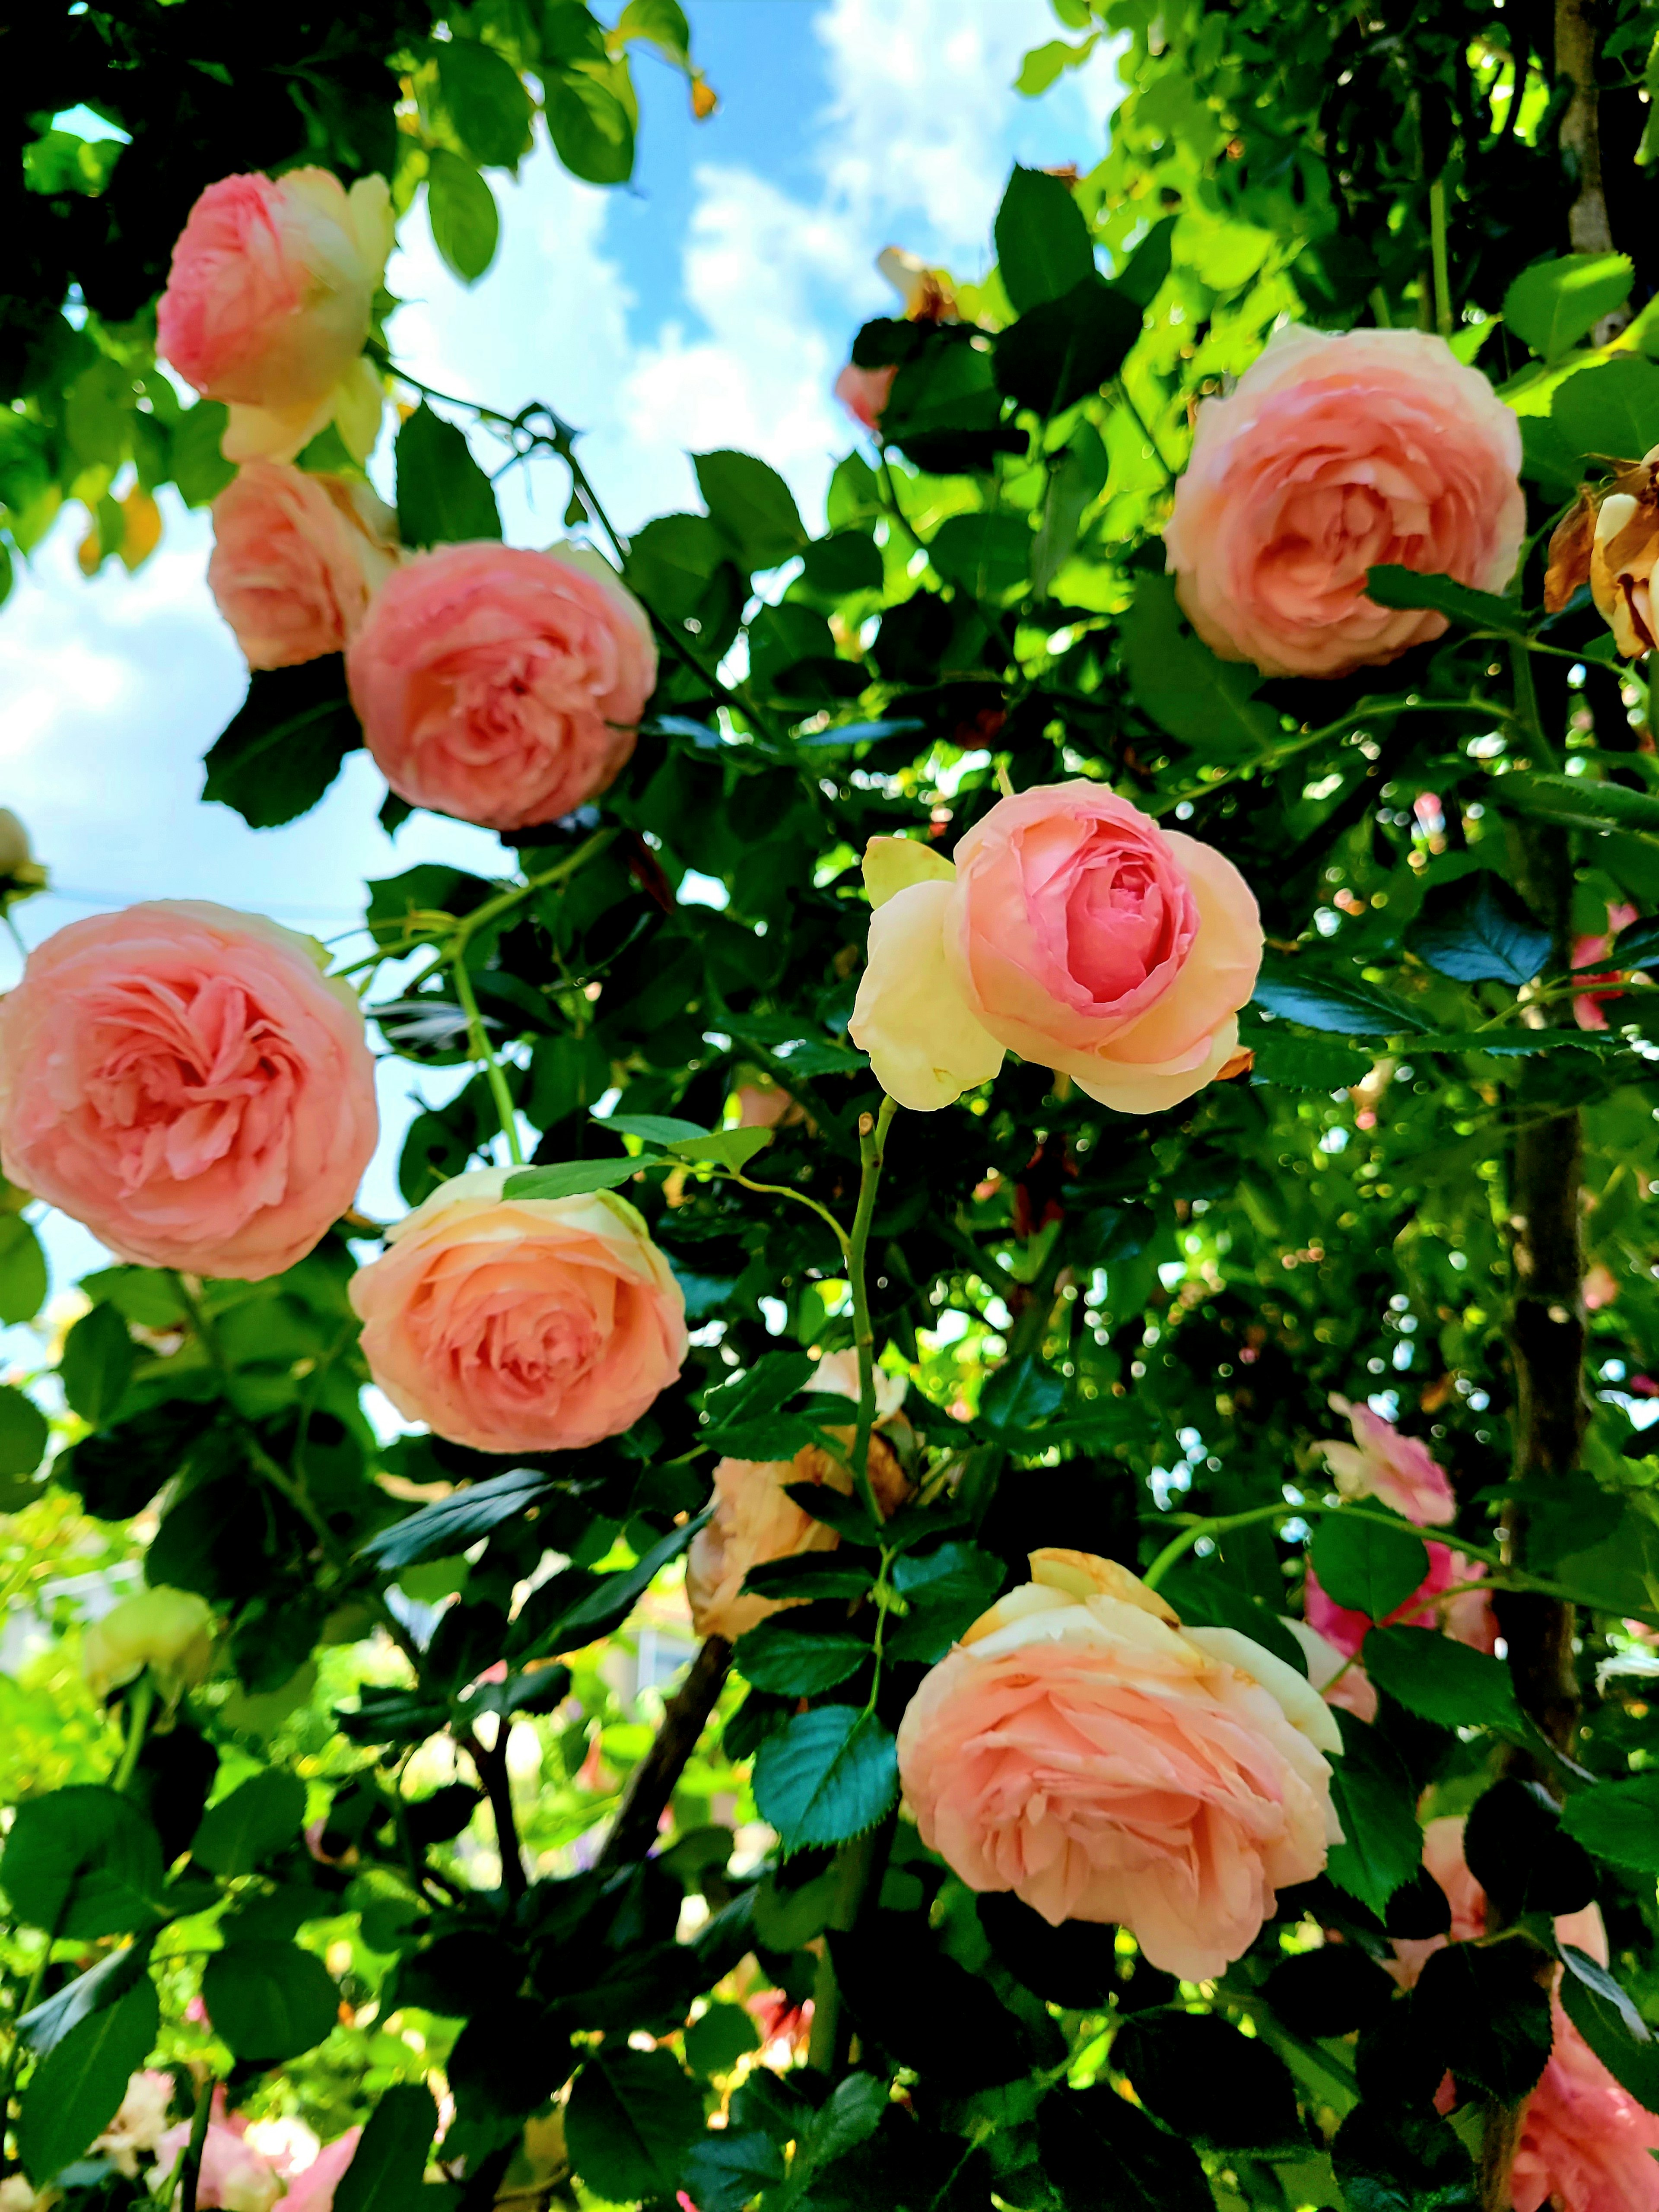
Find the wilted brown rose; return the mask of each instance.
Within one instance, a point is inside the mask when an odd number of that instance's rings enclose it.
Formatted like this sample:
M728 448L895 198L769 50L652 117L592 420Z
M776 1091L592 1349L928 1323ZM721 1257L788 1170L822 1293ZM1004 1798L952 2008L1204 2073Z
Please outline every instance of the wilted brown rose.
M1644 656L1656 641L1651 592L1653 571L1659 556L1659 447L1647 455L1639 467L1621 476L1599 504L1590 556L1589 581L1595 605L1612 629L1620 652L1630 659Z
M1560 613L1580 586L1589 581L1596 522L1596 503L1593 495L1585 489L1552 535L1543 592L1544 608L1550 614Z

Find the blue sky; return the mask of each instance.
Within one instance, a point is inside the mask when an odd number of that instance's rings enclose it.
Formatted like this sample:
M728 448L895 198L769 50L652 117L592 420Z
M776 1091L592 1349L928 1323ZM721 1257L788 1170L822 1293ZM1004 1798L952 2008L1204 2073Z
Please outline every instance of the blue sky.
M647 53L635 62L644 116L635 183L611 192L576 183L539 149L515 182L501 179L502 248L490 272L469 293L438 262L417 204L388 278L404 306L391 328L399 360L428 383L509 411L540 398L586 432L583 460L620 528L697 501L687 453L728 445L760 453L788 476L809 522L818 520L828 474L853 437L829 390L859 322L891 301L872 260L890 242L972 276L990 261L989 224L1011 164L1097 161L1117 89L1103 54L1036 103L1011 91L1022 52L1060 33L1044 0L688 0L696 51L722 105L710 123L692 123L684 82ZM168 498L163 547L133 579L114 565L89 584L73 562L85 518L73 509L36 553L0 615L0 799L27 823L56 890L17 911L27 942L89 912L148 897L211 898L334 937L362 911L361 882L439 857L494 873L501 848L489 835L419 815L391 843L374 821L384 788L365 755L355 756L320 808L284 830L252 832L225 808L199 804L200 757L240 700L246 672L205 588L209 527ZM560 534L564 472L550 463L529 483L521 471L502 501L509 539L544 544ZM364 1188L369 1211L399 1211L392 1171L416 1072L396 1066L384 1091L388 1138ZM85 1232L52 1224L54 1289L99 1261ZM0 988L15 979L16 957L0 945Z

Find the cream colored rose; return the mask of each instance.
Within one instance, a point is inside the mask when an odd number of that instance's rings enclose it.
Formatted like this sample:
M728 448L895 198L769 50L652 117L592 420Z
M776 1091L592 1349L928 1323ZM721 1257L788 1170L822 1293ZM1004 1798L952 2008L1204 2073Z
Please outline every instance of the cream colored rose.
M162 1586L143 1590L118 1604L85 1631L82 1639L82 1671L95 1695L101 1697L136 1680L147 1668L169 1698L204 1680L211 1662L213 1617L207 1602L196 1594Z

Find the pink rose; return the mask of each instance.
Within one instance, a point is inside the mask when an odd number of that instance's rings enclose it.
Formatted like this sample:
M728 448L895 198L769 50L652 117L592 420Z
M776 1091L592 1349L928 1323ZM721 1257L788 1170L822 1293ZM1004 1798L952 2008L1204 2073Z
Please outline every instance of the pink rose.
M216 601L253 670L286 667L342 650L361 625L373 592L390 575L398 558L396 518L368 486L336 476L306 473L286 464L258 460L246 463L211 507L216 543L207 576Z
M291 2179L283 2203L284 2212L331 2212L336 2191L351 2161L362 2135L362 2126L354 2126L336 2140L321 2148L314 2160Z
M1252 661L1267 675L1334 676L1387 661L1446 629L1444 617L1421 610L1387 611L1364 596L1366 574L1372 566L1398 565L1498 592L1512 575L1525 529L1519 423L1479 371L1459 363L1443 338L1419 331L1360 329L1336 336L1298 326L1277 334L1229 397L1201 402L1190 461L1164 536L1181 605L1201 637L1224 659Z
M348 682L369 750L393 791L410 803L502 831L555 820L606 790L632 753L640 716L655 684L657 657L644 611L595 555L518 549L487 542L446 545L408 561L380 592L348 653Z
M1334 1393L1329 1401L1334 1410L1349 1419L1353 1442L1328 1441L1315 1447L1323 1453L1339 1492L1350 1500L1372 1497L1418 1525L1443 1523L1455 1517L1456 1502L1446 1474L1420 1440L1406 1436L1364 1405L1357 1405Z
M1328 1705L1347 1711L1369 1725L1376 1721L1379 1709L1378 1693L1366 1672L1353 1656L1346 1654L1306 1621L1285 1616L1280 1623L1302 1648L1310 1683Z
M1489 1654L1494 1651L1498 1631L1490 1599L1482 1590L1462 1590L1453 1598L1441 1595L1455 1586L1485 1579L1485 1564L1469 1559L1432 1540L1425 1544L1430 1564L1428 1575L1419 1588L1380 1625L1357 1611L1339 1606L1323 1589L1310 1563L1306 1571L1303 1607L1307 1622L1346 1656L1357 1655L1373 1626L1437 1627L1456 1641Z
M688 1350L683 1292L635 1208L609 1190L549 1200L504 1199L501 1189L513 1170L486 1168L453 1177L387 1234L387 1252L352 1278L350 1300L363 1324L362 1347L375 1382L407 1419L425 1423L440 1436L489 1453L580 1449L627 1430L678 1374Z
M864 369L849 362L839 373L832 392L855 422L872 432L877 431L896 374L896 366Z
M685 1586L694 1626L699 1637L717 1635L733 1641L790 1601L745 1593L741 1587L751 1567L774 1559L837 1547L839 1535L787 1496L786 1486L804 1483L825 1484L848 1496L854 1487L850 1468L820 1448L806 1447L789 1461L758 1463L724 1457L714 1467L714 1515L694 1538L688 1554ZM885 1513L896 1510L908 1488L899 1462L879 1432L872 1436L868 1466L872 1487ZM809 1388L856 1401L859 1394L855 1353L830 1354L821 1361ZM899 1413L906 1392L905 1379L876 1370L877 1419L888 1422ZM854 1434L850 1427L837 1433L849 1447Z
M1588 1030L1605 1030L1608 1025L1601 1004L1621 995L1626 987L1616 970L1604 975L1584 976L1585 988L1572 999L1572 1008L1577 1026ZM1637 909L1626 902L1609 904L1606 933L1577 937L1571 946L1571 965L1575 971L1583 969L1610 951L1614 937L1637 919ZM1611 988L1594 988L1604 984L1614 987Z
M864 866L872 905L868 963L849 1028L888 1093L915 1111L938 1109L997 1073L1005 1048L1073 1078L1085 1095L1121 1113L1147 1113L1177 1104L1216 1078L1237 1049L1237 1012L1252 994L1263 939L1255 902L1239 872L1211 846L1160 826L1105 787L1080 780L1005 797L959 842L953 863L913 841L872 839Z
M379 1134L374 1073L358 1002L348 983L326 978L316 943L265 919L202 902L153 902L69 925L30 953L21 984L0 1003L0 1159L9 1177L84 1224L122 1260L252 1281L282 1272L305 1255L351 1203Z
M206 2212L270 2212L283 2193L283 2182L273 2163L247 2142L238 2125L214 2118L206 2130L198 2180L197 2203ZM165 2132L155 2142L155 2172L163 2176L178 2168L189 2142L191 2124L187 2119ZM222 2108L216 2097L216 2109Z
M259 173L228 176L208 187L197 201L173 250L168 283L158 307L157 351L188 384L231 409L222 447L228 459L291 458L344 406L353 452L366 453L361 418L370 404L378 425L380 389L361 357L393 233L388 186L379 175L362 179L347 192L331 173L309 167L273 179Z
M1153 1965L1189 1980L1213 1977L1244 1953L1275 1907L1277 1888L1313 1878L1341 1835L1330 1805L1331 1771L1322 1751L1340 1748L1333 1717L1302 1674L1233 1631L1182 1628L1164 1601L1115 1563L1069 1552L1032 1554L1033 1582L1001 1598L922 1682L899 1725L901 1780L923 1839L975 1891L1013 1891L1054 1925L1070 1917L1126 1925Z

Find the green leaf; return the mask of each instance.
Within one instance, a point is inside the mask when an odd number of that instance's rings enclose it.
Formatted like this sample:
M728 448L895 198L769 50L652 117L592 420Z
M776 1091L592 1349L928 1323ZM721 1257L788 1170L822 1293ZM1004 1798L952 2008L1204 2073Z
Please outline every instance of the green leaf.
M742 2006L717 2001L685 2030L684 2043L687 2063L696 2073L706 2078L730 2074L741 2058L758 2049L761 2039L756 2021Z
M767 2135L757 2130L740 2130L730 2126L696 2144L683 2160L681 2172L687 2192L701 2212L742 2212L759 2192L784 2178L783 2150Z
M1517 893L1487 870L1480 869L1454 883L1432 888L1405 938L1408 947L1437 972L1462 981L1497 981L1519 988L1539 975L1550 954L1552 935L1535 921Z
M761 1562L749 1570L743 1586L744 1592L784 1600L860 1599L868 1593L876 1579L872 1570L854 1565L820 1564L821 1555L802 1554L782 1559Z
M46 1455L51 1433L45 1416L22 1390L10 1384L0 1386L0 1480L31 1476L40 1466Z
M752 1784L761 1815L777 1831L785 1856L808 1846L839 1844L861 1833L884 1817L898 1793L896 1756L893 1735L875 1717L846 1706L828 1706L796 1716L781 1734L768 1738L757 1754Z
M1389 609L1426 609L1442 613L1455 623L1480 631L1494 631L1504 636L1523 637L1527 633L1523 614L1515 603L1461 584L1445 575L1421 574L1400 566L1382 566L1369 569L1365 591L1375 605Z
M1321 971L1316 957L1269 955L1264 959L1252 1000L1271 1014L1324 1032L1380 1037L1420 1031L1425 1023L1409 1006L1392 995L1355 978Z
M994 220L994 240L1004 290L1019 315L1043 301L1060 299L1095 271L1094 255L1087 225L1072 192L1060 179L1023 166L1015 167Z
M677 1140L665 1147L673 1158L689 1164L710 1163L740 1172L757 1154L774 1140L772 1130L741 1127L719 1131L692 1139Z
M1644 1874L1659 1874L1659 1771L1645 1772L1628 1781L1600 1783L1593 1789L1577 1792L1568 1800L1562 1814L1562 1827L1595 1856Z
M1634 790L1622 785L1577 776L1522 771L1489 780L1489 801L1506 811L1585 829L1613 828L1659 834L1659 793Z
M81 2020L44 2057L29 2080L17 2125L18 2153L30 2178L43 2190L64 2167L81 2157L119 2109L131 2075L145 2065L159 2034L160 2012L155 1988L147 1977L112 2006Z
M1422 1540L1407 1522L1392 1528L1370 1519L1334 1512L1320 1518L1310 1548L1311 1561L1322 1588L1338 1605L1359 1612L1376 1622L1383 1621L1421 1587L1429 1571L1428 1554Z
M485 273L494 258L499 238L499 213L491 187L471 164L444 147L435 146L428 149L427 210L434 245L444 261L465 283L471 284Z
M245 702L204 757L204 800L227 805L255 829L279 827L311 810L329 789L348 754L362 744L362 732L346 692L343 656L330 653L295 667L252 672Z
M0 1213L0 1322L9 1326L31 1322L45 1304L49 1285L45 1255L34 1229L20 1213Z
M423 2172L437 2126L438 2112L431 2090L423 2083L400 2082L383 2089L349 2165L333 2192L333 2212L417 2212L416 2197L422 2197Z
M399 534L405 544L414 546L501 538L501 526L494 490L459 428L435 414L423 401L399 428L395 446Z
M1432 2112L1381 2101L1359 2104L1341 2124L1332 2148L1332 2160L1349 2212L1476 2212L1480 2199L1469 2154L1453 2130Z
M1630 1997L1607 1969L1578 1948L1566 1942L1559 1947L1565 1970L1559 1985L1559 1995L1567 2016L1600 2060L1627 2091L1650 2112L1659 2112L1659 2043Z
M580 179L602 185L623 184L631 177L635 155L635 120L620 94L629 82L625 64L606 69L578 65L544 75L544 112L554 148L563 165Z
M1003 514L954 514L939 526L928 548L928 558L940 576L976 599L999 600L1024 587L1027 580L1034 539L1024 519Z
M653 46L670 62L689 72L690 68L690 30L684 11L677 0L629 0L617 24L614 38L620 43L641 38Z
M844 2077L813 2118L799 2143L791 2176L792 2185L798 2185L873 2136L891 2103L888 2081L866 2072L855 2072Z
M466 153L480 166L497 166L516 170L519 161L531 149L533 101L515 70L501 53L474 39L453 34L447 40L434 40L427 50L435 61L442 99Z
M1043 2099L1036 2118L1044 2168L1068 2209L1109 2205L1112 2212L1212 2212L1215 2202L1194 2148L1165 2132L1103 2080L1083 2090L1060 2089Z
M1382 1919L1394 1892L1415 1880L1420 1869L1422 1834L1416 1819L1414 1790L1410 1778L1397 1756L1376 1730L1340 1711L1336 1715L1345 1746L1343 1756L1332 1761L1332 1800L1346 1839L1329 1852L1327 1870L1333 1881Z
M658 617L675 623L702 618L702 612L717 593L718 579L736 580L729 540L706 515L673 514L654 519L631 537L624 572L626 580Z
M1143 573L1136 578L1133 604L1121 623L1121 640L1130 684L1138 703L1167 733L1194 747L1205 760L1236 761L1256 757L1281 735L1276 711L1252 696L1262 680L1255 668L1220 660L1186 623L1177 606L1172 578Z
M232 1942L210 1957L203 1976L202 1997L216 2030L238 2059L264 2066L294 2057L321 2043L337 2022L339 1990L319 1958L293 1944L270 1941Z
M796 1630L788 1625L788 1614L770 1617L738 1638L735 1650L735 1665L754 1687L768 1692L799 1697L814 1696L846 1680L872 1657L868 1639L853 1631Z
M712 1507L672 1530L639 1559L634 1567L600 1576L596 1587L562 1613L553 1629L539 1639L546 1647L568 1650L610 1634L623 1624L659 1572L683 1553L708 1520Z
M362 1555L386 1573L457 1554L538 1500L552 1486L550 1479L540 1469L516 1468L465 1487L422 1509L371 1538L362 1547Z
M1371 1054L1352 1047L1324 1041L1255 1030L1240 1039L1253 1049L1252 1085L1277 1085L1330 1093L1348 1089L1364 1081L1374 1062Z
M1440 2052L1461 2084L1508 2104L1520 2100L1536 2083L1550 2055L1553 2041L1549 1996L1536 1978L1536 1951L1524 1936L1486 1944L1456 1942L1427 1959L1415 1989L1413 2019L1431 2024Z
M237 465L225 459L220 444L228 420L228 410L222 403L201 398L181 414L173 430L171 443L172 478L187 506L194 507L210 504L234 478Z
M1155 222L1132 253L1127 263L1114 281L1118 290L1143 309L1148 308L1169 276L1173 258L1173 239L1177 218L1170 214Z
M803 549L803 580L812 591L829 598L842 598L859 592L881 590L884 572L881 551L871 537L858 530L842 530L828 538L813 541Z
M160 1840L153 1826L130 1801L102 1785L77 1784L23 1802L17 1808L0 1863L0 1884L22 1923L84 1940L137 1929L156 1917L152 1901L161 1889L163 1869Z
M711 520L727 541L744 568L750 572L774 568L803 550L809 541L792 492L781 476L763 460L739 452L725 450L694 456L697 482Z
M1567 377L1555 390L1549 419L1575 454L1601 467L1612 461L1634 465L1659 441L1659 368L1636 355L1626 355Z
M191 1856L198 1864L226 1878L251 1875L264 1858L295 1840L305 1821L306 1785L296 1776L272 1770L254 1776L205 1813L191 1844Z
M1519 1729L1522 1722L1509 1670L1502 1662L1424 1626L1373 1630L1365 1638L1363 1663L1376 1685L1418 1716L1447 1728L1482 1727L1500 1730Z
M1282 2061L1260 2039L1247 2039L1218 2016L1158 2008L1138 2013L1122 2027L1113 2047L1113 2068L1129 2079L1144 2109L1183 2139L1208 2148L1268 2152L1301 2144L1304 2139L1292 2081Z
M996 337L994 368L999 388L1018 404L1048 418L1059 414L1109 382L1141 334L1144 307L1093 271L1066 295L1035 305Z
M507 1199L553 1200L621 1187L643 1169L667 1164L664 1160L630 1157L605 1160L580 1162L525 1170L508 1177L502 1189Z
M88 1970L70 1979L53 1995L21 2016L17 2022L18 2033L39 2057L44 2057L83 2021L112 2007L136 1986L146 1973L153 1948L154 1934L149 1933L111 1953Z
M1023 96L1034 99L1048 90L1064 71L1081 66L1094 49L1098 33L1075 47L1066 40L1052 40L1025 53L1013 88Z
M707 1137L710 1133L700 1125L677 1117L651 1115L614 1115L608 1117L595 1115L592 1117L599 1127L631 1134L654 1145L665 1146Z
M1002 1559L969 1542L948 1541L930 1553L908 1554L895 1562L891 1583L911 1608L907 1617L889 1622L883 1647L888 1658L936 1664L955 1640L994 1602L1006 1573Z
M1042 1430L1058 1411L1066 1394L1066 1381L1036 1356L1027 1353L1004 1362L987 1378L980 1396L980 1412L984 1422L1004 1436L1016 1436Z
M1552 362L1571 347L1627 298L1633 282L1633 265L1626 256L1615 253L1595 255L1577 253L1534 263L1512 281L1504 296L1501 312L1504 322L1534 352Z
M566 2110L566 2139L574 2167L589 2191L614 2204L675 2195L683 2158L704 2133L703 2102L696 2085L667 2051L643 2052L605 2047L590 2057L577 2076Z
M137 1352L124 1319L112 1305L100 1304L94 1306L72 1326L65 1338L60 1364L61 1380L69 1405L95 1430L112 1421L126 1392Z

